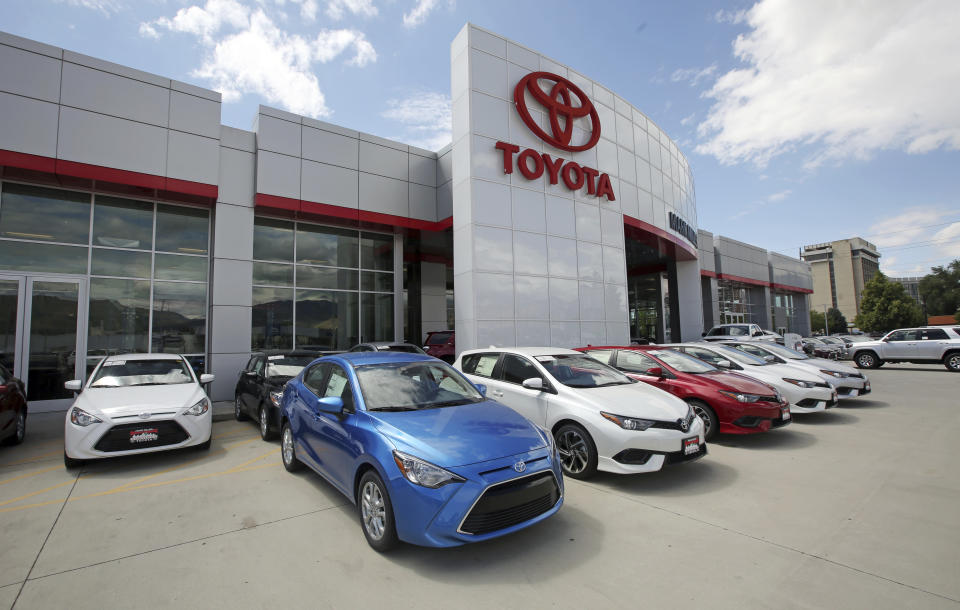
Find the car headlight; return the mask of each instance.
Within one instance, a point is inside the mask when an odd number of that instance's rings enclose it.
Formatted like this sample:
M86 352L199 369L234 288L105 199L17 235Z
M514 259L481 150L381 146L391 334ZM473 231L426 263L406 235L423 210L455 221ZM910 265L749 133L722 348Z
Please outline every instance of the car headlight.
M616 424L622 428L628 430L644 431L653 425L656 421L618 415L600 411L600 414L606 419Z
M848 376L843 372L821 369L820 372L827 375L838 378L844 378Z
M743 393L719 390L719 394L720 393L737 401L743 403L749 403L758 402L761 398L761 396L753 394L747 394Z
M99 423L102 423L102 420L77 407L72 407L70 414L70 419L73 424L83 427Z
M283 391L270 391L269 396L271 403L276 407L280 407L281 399L282 401Z
M783 378L783 382L784 381L803 388L811 388L816 387L816 383L797 379L787 378Z
M407 480L415 484L430 488L438 488L450 483L466 481L465 479L440 467L410 455L394 450L393 457L398 467Z
M198 402L187 409L183 413L184 415L201 416L209 410L209 404L207 399L203 399Z

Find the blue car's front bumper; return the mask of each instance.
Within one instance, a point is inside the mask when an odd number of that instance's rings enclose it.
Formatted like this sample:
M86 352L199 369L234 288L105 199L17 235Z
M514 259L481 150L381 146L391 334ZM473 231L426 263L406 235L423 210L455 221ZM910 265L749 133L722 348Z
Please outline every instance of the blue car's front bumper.
M563 502L563 480L559 464L548 448L448 470L465 478L465 482L448 484L438 489L432 489L412 484L404 478L397 468L392 471L387 482L399 537L404 541L421 546L448 547L493 538L514 532L546 519L558 511ZM498 496L488 495L482 506L504 509L495 515L487 514L484 527L472 527L463 523L488 489ZM549 504L544 495L552 490L555 495L556 503ZM513 467L519 462L524 462L526 469L520 474ZM498 523L509 523L504 527L492 529ZM476 525L476 513L472 522ZM469 533L472 529L479 533Z

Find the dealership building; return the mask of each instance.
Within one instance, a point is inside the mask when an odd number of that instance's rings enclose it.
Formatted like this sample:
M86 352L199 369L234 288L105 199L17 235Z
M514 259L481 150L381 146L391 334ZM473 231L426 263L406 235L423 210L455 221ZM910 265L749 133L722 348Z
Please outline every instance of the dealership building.
M250 132L222 125L220 93L3 33L0 41L0 362L27 383L32 410L65 409L71 397L62 382L86 375L103 355L145 351L187 354L195 367L218 375L210 393L215 400L231 400L237 376L254 350L343 350L361 341L422 340L427 331L455 328L458 351L480 346L622 344L641 337L661 342L698 339L706 327L725 322L754 322L773 330L808 333L809 264L699 229L692 171L679 147L645 114L599 83L526 47L467 24L451 43L452 144L436 152L261 105Z

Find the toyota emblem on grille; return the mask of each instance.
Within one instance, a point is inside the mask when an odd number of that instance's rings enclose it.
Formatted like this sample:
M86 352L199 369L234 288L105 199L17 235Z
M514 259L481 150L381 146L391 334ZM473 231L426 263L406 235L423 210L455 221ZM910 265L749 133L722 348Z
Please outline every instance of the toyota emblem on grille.
M150 418L152 413L148 412L143 412L138 414L138 417L145 420Z
M519 473L523 473L526 469L526 465L524 461L519 461L513 465L514 470Z
M687 432L689 429L689 423L686 419L681 419L677 421L680 425L680 427L683 432Z

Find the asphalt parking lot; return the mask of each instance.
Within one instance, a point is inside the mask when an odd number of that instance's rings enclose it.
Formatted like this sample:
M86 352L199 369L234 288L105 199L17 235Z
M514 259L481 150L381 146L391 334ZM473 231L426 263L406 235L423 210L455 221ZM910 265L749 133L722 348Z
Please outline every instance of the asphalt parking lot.
M383 556L368 548L351 504L313 473L289 474L281 467L278 443L262 443L252 423L216 422L212 450L162 453L95 463L73 473L62 466L62 414L33 416L24 445L0 448L0 605L19 608L268 607L364 608L385 604L401 608L679 607L876 608L960 608L960 478L954 453L960 431L960 377L936 366L889 365L869 373L875 393L819 415L797 416L794 425L764 435L719 438L705 459L650 475L602 475L586 483L567 479L565 506L554 518L511 537L445 551L409 546Z

